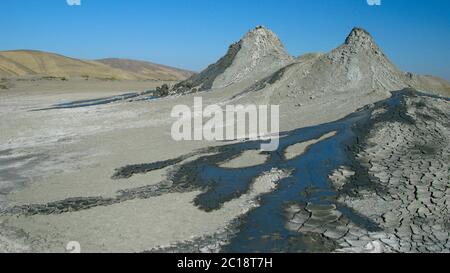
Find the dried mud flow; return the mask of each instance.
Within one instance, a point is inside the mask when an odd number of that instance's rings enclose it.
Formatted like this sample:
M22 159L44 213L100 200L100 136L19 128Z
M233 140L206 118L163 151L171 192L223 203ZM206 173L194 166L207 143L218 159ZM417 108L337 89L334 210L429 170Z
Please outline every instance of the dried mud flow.
M283 133L280 139L280 147L278 151L267 153L268 159L262 164L244 168L224 168L219 165L235 159L245 151L258 149L262 141L252 141L205 149L167 161L126 166L117 169L113 175L114 183L123 183L132 176L166 168L168 174L167 179L159 184L120 191L112 198L73 198L46 204L34 204L10 208L1 213L14 215L59 214L89 209L98 206L107 206L135 199L146 199L169 193L202 191L193 201L198 208L207 212L220 210L225 204L249 193L257 178L276 169L286 175L277 175L271 180L277 186L257 197L257 205L216 234L156 249L150 251L235 252L334 252L449 252L449 213L450 126L449 122L450 108L448 99L426 95L412 90L404 90L393 93L391 98L366 107L338 121ZM319 142L312 142L303 153L293 157L284 158L285 151L296 144L318 139L326 135L330 136Z

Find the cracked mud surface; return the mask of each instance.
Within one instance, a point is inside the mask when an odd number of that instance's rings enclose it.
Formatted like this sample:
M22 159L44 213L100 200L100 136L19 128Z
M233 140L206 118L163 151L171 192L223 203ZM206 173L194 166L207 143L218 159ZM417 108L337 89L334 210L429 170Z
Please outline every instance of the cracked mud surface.
M357 155L358 162L367 165L369 173L382 188L387 189L385 193L357 190L359 197L355 198L344 195L339 200L357 211L370 217L381 226L386 234L385 238L378 238L368 235L372 239L378 239L393 251L406 252L450 252L450 246L450 203L450 116L449 101L419 97L409 97L404 100L407 118L403 121L390 121L378 123L369 131L369 136L362 145L363 149Z
M450 112L448 100L425 97L408 96L404 98L398 106L390 110L383 108L374 111L367 131L361 141L352 148L356 151L355 159L359 165L368 171L370 181L376 187L355 186L355 171L350 167L344 166L336 170L329 178L340 193L336 204L344 204L373 221L379 228L375 230L362 229L351 222L337 210L335 206L313 207L309 204L301 206L292 206L287 210L288 228L303 233L316 233L339 243L338 251L351 252L450 252L449 210L450 192L449 182L450 176Z

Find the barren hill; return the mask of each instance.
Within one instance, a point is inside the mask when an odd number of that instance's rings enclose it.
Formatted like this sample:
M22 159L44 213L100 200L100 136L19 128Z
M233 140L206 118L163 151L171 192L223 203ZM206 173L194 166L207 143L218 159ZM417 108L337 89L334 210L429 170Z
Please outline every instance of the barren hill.
M146 65L145 69L135 69L136 65L130 65L137 63L132 61L126 61L116 60L112 62L106 61L104 63L96 61L82 60L71 58L56 54L39 51L23 50L5 51L0 52L0 77L7 77L47 76L54 77L86 77L106 79L129 80L145 80L149 79L162 80L183 80L192 73L190 72L158 65ZM156 72L152 74L152 69ZM145 63L139 66L143 67Z
M176 68L144 61L132 60L128 59L110 58L105 59L101 59L96 61L111 67L129 72L146 77L151 79L172 80L176 81L185 79L190 77L194 75L194 72Z

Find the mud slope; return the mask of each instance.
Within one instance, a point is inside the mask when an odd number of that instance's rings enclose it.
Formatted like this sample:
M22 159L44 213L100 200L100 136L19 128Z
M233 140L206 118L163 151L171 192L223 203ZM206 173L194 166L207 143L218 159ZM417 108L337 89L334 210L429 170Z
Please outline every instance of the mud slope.
M225 56L215 63L211 65L199 74L192 77L187 80L182 82L174 87L174 92L179 92L184 93L192 91L193 89L202 90L216 89L231 86L237 83L244 81L258 80L269 75L279 69L292 62L293 58L287 53L283 45L277 36L270 30L261 26L259 26L246 34L240 41L230 46L228 51Z

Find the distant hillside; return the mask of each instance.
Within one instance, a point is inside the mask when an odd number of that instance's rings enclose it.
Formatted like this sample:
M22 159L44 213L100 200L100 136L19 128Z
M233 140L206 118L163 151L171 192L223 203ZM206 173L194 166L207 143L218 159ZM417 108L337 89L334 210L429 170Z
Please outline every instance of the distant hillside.
M127 59L110 58L106 59L101 59L96 61L111 67L129 72L146 77L146 78L166 80L181 80L186 79L194 75L194 72L180 69L158 64L151 63L151 62L133 60Z
M114 59L108 59L97 61L82 60L71 58L56 54L38 51L24 50L19 50L15 51L0 51L0 77L7 77L47 76L54 77L85 77L105 79L130 80L148 80L152 79L157 80L183 80L194 74L192 72L160 65L144 62L130 60Z

